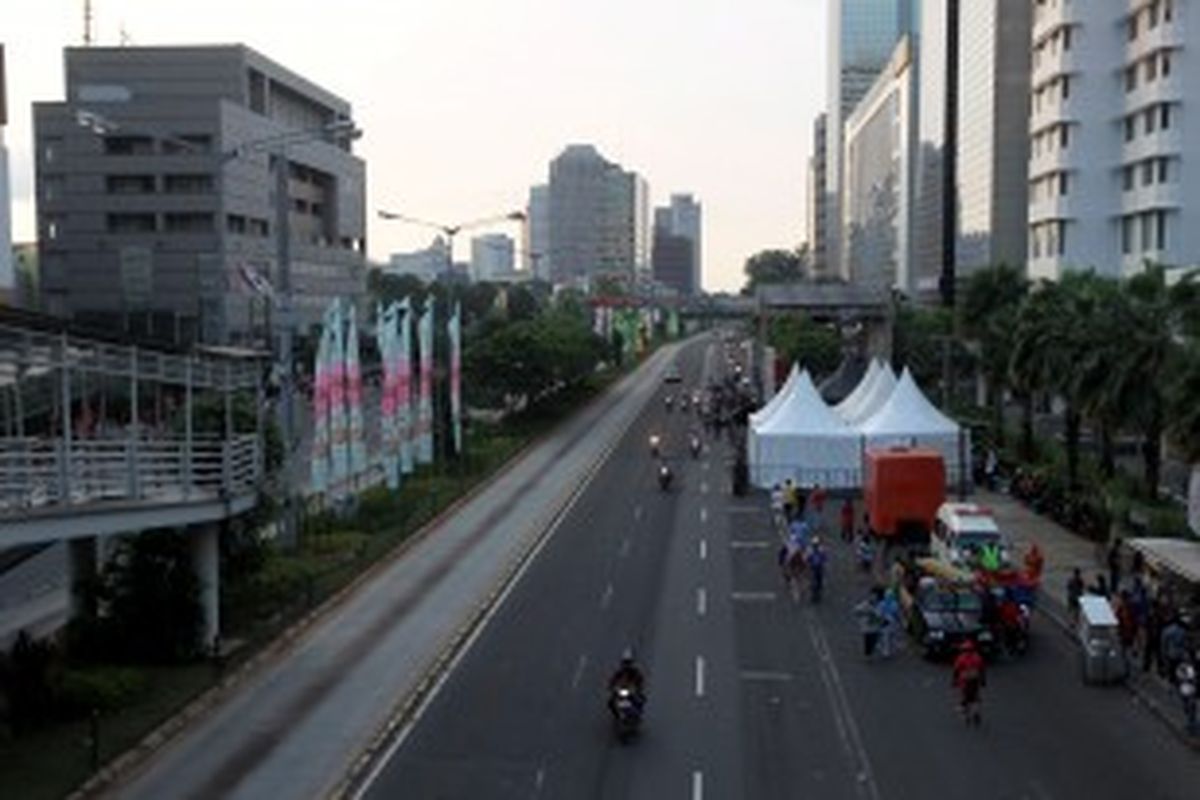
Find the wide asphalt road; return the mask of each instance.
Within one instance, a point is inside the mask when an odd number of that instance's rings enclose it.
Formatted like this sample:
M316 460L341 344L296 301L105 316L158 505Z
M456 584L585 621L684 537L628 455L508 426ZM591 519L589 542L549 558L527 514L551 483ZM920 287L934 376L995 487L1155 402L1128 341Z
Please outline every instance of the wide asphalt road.
M686 454L686 432L696 417L663 411L660 400L648 405L433 698L374 773L364 795L371 798L748 798L1194 798L1200 795L1200 757L1177 742L1123 690L1082 687L1074 645L1040 618L1031 652L1021 661L995 664L986 690L983 728L967 729L956 714L947 665L927 662L910 647L889 661L865 662L851 610L871 581L854 571L848 546L833 541L828 593L822 606L796 601L781 587L764 496L733 499L729 492L728 445L710 440L700 461ZM624 647L633 645L647 672L649 699L642 737L626 746L615 741L605 707L605 681ZM659 492L646 442L651 431L664 432L679 482L669 494ZM680 359L687 387L699 386L702 364L720 364L710 339L686 349Z

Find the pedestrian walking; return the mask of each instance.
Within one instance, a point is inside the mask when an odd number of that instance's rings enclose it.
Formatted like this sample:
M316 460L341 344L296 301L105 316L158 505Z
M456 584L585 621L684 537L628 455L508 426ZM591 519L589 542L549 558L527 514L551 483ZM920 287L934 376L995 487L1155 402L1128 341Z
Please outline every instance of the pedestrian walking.
M874 562L875 554L873 543L868 532L864 530L859 533L856 548L856 555L860 571L868 573L871 572Z
M1184 661L1187 655L1187 631L1180 616L1176 613L1164 628L1161 635L1161 657L1165 667L1167 678L1173 682L1177 680L1177 672L1179 667Z
M1080 599L1084 592L1085 588L1084 580L1080 569L1075 567L1068 581L1066 588L1067 604L1073 627L1078 622L1080 611Z
M883 621L878 612L878 607L883 597L883 589L877 586L872 588L869 596L854 607L854 614L858 621L863 640L863 653L865 658L870 659L875 654L880 637Z
M782 490L783 507L786 521L790 523L796 516L797 512L797 497L796 488L792 480L789 478L785 480Z
M886 658L891 657L895 651L897 645L896 640L900 627L900 610L895 589L888 588L884 592L882 598L879 602L876 609L881 619L880 644L880 655Z
M819 536L814 535L807 559L810 584L810 597L813 604L820 603L823 592L824 579L828 556L822 544Z
M1115 605L1114 611L1118 624L1118 636L1125 656L1128 660L1133 652L1136 639L1137 629L1128 591L1122 590L1118 595Z
M1122 569L1121 550L1121 537L1115 537L1108 551L1107 558L1107 563L1109 575L1109 587L1111 591L1115 592L1119 587Z
M841 535L844 542L851 543L854 537L854 514L853 503L850 498L846 498L843 502L840 511L840 521Z

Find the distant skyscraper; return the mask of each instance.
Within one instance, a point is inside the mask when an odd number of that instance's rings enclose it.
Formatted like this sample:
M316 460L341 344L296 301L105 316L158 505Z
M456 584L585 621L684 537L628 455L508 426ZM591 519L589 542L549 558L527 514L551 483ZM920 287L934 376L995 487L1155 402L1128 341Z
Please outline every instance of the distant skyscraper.
M913 219L913 174L916 162L917 120L918 107L915 51L907 34L897 45L889 63L844 124L843 185L843 214L840 277L855 283L879 289L897 289L906 293L912 292L911 259Z
M15 280L13 260L13 250L11 240L11 200L9 192L8 159L4 136L4 131L7 121L6 88L4 45L0 43L0 299L7 295L11 299L15 293Z
M1110 276L1127 276L1141 271L1148 260L1176 268L1197 264L1200 252L1200 138L1188 124L1200 108L1200 84L1195 79L1194 61L1200 53L1200 5L1191 0L1158 0L1135 3L1032 3L1032 106L1029 124L1028 272L1031 278L1057 279L1067 270L1092 268Z
M490 233L473 237L471 243L471 278L475 281L493 281L510 276L514 269L514 240L504 233Z
M549 248L553 282L560 283L589 280L598 273L621 272L632 275L646 270L649 257L648 190L644 179L603 158L592 145L569 145L550 165L549 197L550 221Z
M1028 209L1031 3L1006 0L966 0L960 3L956 173L958 218L955 251L955 277L960 283L981 267L1002 263L1019 266L1026 257Z
M525 229L526 239L522 259L528 274L541 280L550 281L552 272L550 253L550 190L547 184L531 186L527 209L527 223Z
M827 261L827 243L826 239L827 207L826 177L827 163L826 147L827 135L827 115L822 113L814 121L812 151L808 161L807 202L807 212L806 227L813 273L819 276L825 276L829 273Z
M841 237L841 202L843 131L844 122L871 86L891 56L901 33L909 28L911 0L830 0L828 8L827 130L826 165L827 218L826 228L827 259L830 264L841 263L837 250Z
M655 223L654 274L656 278L686 294L692 294L700 291L702 284L702 222L701 207L691 194L672 194L669 206L656 208L654 215ZM678 265L685 249L672 239L683 239L688 241L686 270Z
M448 250L448 244L444 238L439 235L431 243L429 247L421 250L404 253L395 253L391 255L389 262L383 269L385 274L396 275L412 275L424 281L448 280L453 277L454 270L451 265Z

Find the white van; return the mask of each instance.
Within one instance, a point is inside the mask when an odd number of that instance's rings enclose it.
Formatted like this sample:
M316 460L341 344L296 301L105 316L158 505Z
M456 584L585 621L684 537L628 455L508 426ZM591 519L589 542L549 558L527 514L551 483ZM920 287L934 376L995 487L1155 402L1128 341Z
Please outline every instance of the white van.
M979 557L983 547L987 545L999 546L1002 566L1011 566L1011 548L1000 530L990 509L974 503L946 502L939 507L936 517L931 542L932 555L936 558L959 568L973 569L979 565Z

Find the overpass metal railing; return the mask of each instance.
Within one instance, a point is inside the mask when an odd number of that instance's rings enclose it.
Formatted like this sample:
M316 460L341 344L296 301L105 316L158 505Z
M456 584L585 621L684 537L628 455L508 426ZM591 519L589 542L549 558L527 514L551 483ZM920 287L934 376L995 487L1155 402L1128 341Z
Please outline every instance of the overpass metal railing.
M213 437L193 437L190 443L183 437L148 439L132 442L128 439L75 439L68 446L63 439L33 438L0 438L0 517L55 506L70 506L84 512L88 504L113 501L165 503L233 496L255 491L262 473L261 444L256 434L241 434L226 440Z

